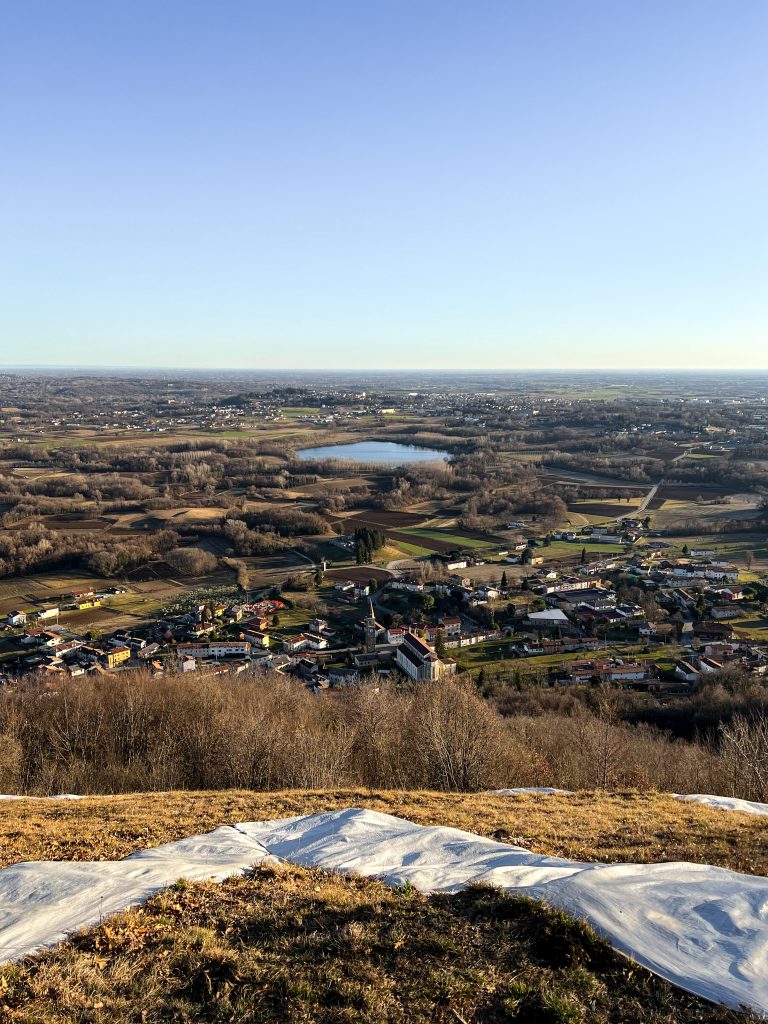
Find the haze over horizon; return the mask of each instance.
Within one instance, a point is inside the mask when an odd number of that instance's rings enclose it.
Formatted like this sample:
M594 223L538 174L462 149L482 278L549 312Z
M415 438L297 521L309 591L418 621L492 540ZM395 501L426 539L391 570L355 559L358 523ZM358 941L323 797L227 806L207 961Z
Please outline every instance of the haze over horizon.
M250 3L116 4L30 0L4 11L0 110L7 140L0 208L4 229L0 258L0 337L5 365L252 369L540 371L551 369L767 370L768 146L766 131L768 7L757 0L616 5L603 0L530 4L390 1L387 5Z

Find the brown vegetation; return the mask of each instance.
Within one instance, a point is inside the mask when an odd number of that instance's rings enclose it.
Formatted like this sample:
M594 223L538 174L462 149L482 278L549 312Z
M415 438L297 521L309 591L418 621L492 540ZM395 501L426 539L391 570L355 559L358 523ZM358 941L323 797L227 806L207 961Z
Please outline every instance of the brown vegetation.
M566 795L459 793L331 788L323 790L280 790L266 793L241 790L138 793L70 800L0 801L0 864L39 859L84 860L116 860L138 850L241 821L267 820L352 807L363 807L404 817L419 824L452 826L492 838L503 836L538 853L585 861L652 863L679 860L712 864L754 874L768 874L768 822L758 817L681 802L666 794L630 792L608 793L582 792Z
M632 726L619 721L613 696L601 693L593 703L504 718L463 678L402 688L379 682L317 698L290 678L271 672L212 677L169 674L159 679L140 671L64 682L53 692L42 679L0 695L0 789L6 792L125 792L143 790L366 786L464 791L515 786L552 785L570 789L657 789L684 792L716 792L763 800L764 768L716 746L673 740L648 725ZM748 718L739 735L739 751L752 750L752 760L764 757L759 721Z

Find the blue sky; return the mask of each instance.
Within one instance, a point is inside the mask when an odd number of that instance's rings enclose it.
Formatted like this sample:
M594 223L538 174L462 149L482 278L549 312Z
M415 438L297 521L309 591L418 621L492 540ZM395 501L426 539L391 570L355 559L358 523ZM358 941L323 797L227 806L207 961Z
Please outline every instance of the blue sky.
M578 0L220 0L10 0L0 21L0 362L229 367L449 368L722 367L768 368L768 69L768 5L762 0Z

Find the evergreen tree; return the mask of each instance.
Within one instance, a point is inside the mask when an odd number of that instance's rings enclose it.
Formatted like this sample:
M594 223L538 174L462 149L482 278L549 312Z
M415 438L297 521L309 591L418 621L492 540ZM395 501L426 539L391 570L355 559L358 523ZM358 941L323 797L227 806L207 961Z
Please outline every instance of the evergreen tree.
M508 580L506 571L504 570L501 576L501 589L504 590L508 589Z
M582 565L586 564L587 560L587 554L586 547L583 547L582 550L581 554L581 558L580 560Z
M446 647L445 643L444 630L440 629L436 635L435 644L435 652L438 658L442 659L446 657Z

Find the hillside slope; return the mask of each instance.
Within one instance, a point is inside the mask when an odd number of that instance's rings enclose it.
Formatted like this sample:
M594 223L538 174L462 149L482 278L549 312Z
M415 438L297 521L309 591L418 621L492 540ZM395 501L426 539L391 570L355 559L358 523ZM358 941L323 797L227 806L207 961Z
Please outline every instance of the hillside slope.
M76 801L34 800L0 802L0 866L23 860L118 859L136 851L235 822L274 819L356 806L397 815L419 824L453 826L487 837L509 839L533 851L582 861L645 862L684 860L721 866L748 873L768 875L768 819L678 801L669 795L643 792L554 795L523 794L506 796L487 793L464 794L349 789L345 790L260 792L240 791L150 793L88 798Z
M186 883L42 956L5 969L0 977L0 1013L10 1019L28 1021L240 1020L335 1021L435 1020L464 1021L730 1021L744 1018L685 994L618 956L565 916L511 895L478 888L452 896L421 896L408 884L397 889L302 868L261 866L249 877L232 879L219 886ZM224 823L282 817L357 805L394 813L425 824L454 825L540 852L601 861L694 860L761 874L766 872L768 821L648 794L517 795L290 791L270 794L244 792L147 794L68 801L24 800L0 804L0 847L4 864L26 859L112 859Z
M293 867L257 870L250 878L234 878L222 884L181 884L150 901L145 907L112 919L51 952L5 970L0 981L0 1011L6 1019L32 1024L126 1024L167 1021L189 1024L194 1021L287 1024L412 1024L496 1024L506 1020L530 1024L695 1024L735 1024L759 1019L729 1011L688 995L615 954L584 927L540 906L482 888L452 896L424 896L411 889L389 889L379 883Z

